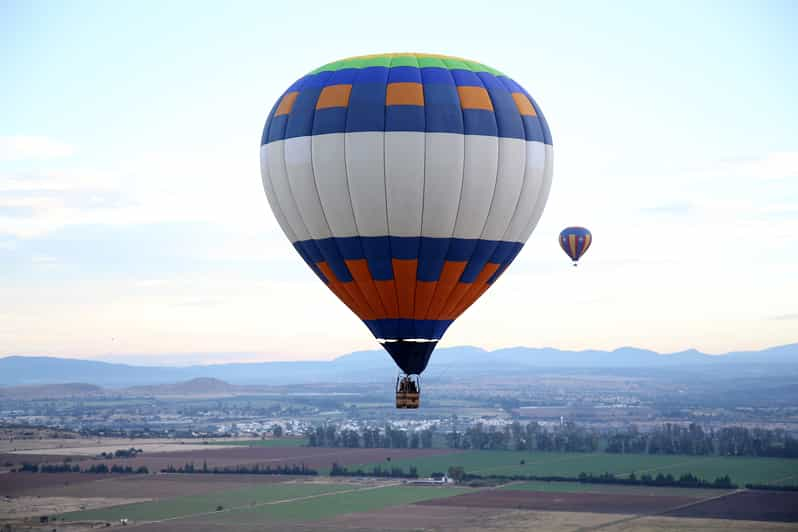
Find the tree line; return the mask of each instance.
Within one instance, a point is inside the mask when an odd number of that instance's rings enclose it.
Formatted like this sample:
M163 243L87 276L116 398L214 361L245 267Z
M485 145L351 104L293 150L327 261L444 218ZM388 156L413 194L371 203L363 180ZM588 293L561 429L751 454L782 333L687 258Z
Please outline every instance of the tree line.
M402 467L393 467L390 469L382 469L379 465L375 466L369 471L364 471L361 469L353 470L349 470L345 467L340 466L334 462L330 471L330 476L368 477L389 478L418 478L417 468L411 465L406 473Z
M621 430L603 431L570 423L549 427L533 422L523 425L517 421L504 427L487 426L479 422L463 430L454 430L439 433L432 429L409 431L387 425L383 428L340 429L333 424L315 427L307 434L309 447L388 448L432 448L434 438L444 447L460 449L559 452L603 452L621 454L666 454L779 457L798 458L798 440L781 429L772 430L759 428L733 427L708 430L697 424L682 425L666 423L647 432L641 432L634 426Z
M458 482L467 482L473 484L479 484L484 481L497 482L522 481L569 482L576 482L590 484L608 484L671 487L682 487L720 489L736 489L737 485L732 482L731 478L727 475L719 477L712 481L708 481L690 473L686 473L678 477L668 474L659 473L655 476L648 474L644 474L638 477L633 473L626 477L617 477L611 473L596 474L582 472L577 477L563 476L515 475L482 475L465 472L462 467L449 467L448 476Z
M374 428L367 428L356 430L348 428L340 429L332 423L324 426L315 427L307 434L309 446L314 447L376 448L431 448L433 443L433 430L426 430L410 432L387 425L382 429Z
M169 466L160 470L161 473L200 474L237 474L260 475L299 475L313 476L318 475L318 471L305 466L305 464L281 465L274 466L270 465L262 466L261 464L247 465L226 466L221 468L217 467L209 468L206 461L203 461L202 466L196 467L193 462L177 467L170 464Z
M105 464L93 464L86 468L81 469L79 465L66 463L60 464L50 464L42 463L38 464L24 463L15 471L21 472L42 473L79 473L102 474L110 473L127 474L149 474L148 468L144 465L135 468L129 465L125 466L117 464L114 464L110 467Z

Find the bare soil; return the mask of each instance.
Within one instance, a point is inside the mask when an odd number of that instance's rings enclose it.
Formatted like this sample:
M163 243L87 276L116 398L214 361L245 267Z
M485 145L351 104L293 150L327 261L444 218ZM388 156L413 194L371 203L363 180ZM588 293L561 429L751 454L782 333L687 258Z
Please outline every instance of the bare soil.
M37 493L37 490L58 490L66 487L92 483L113 476L76 473L3 473L0 477L0 496L43 495L48 493Z
M747 491L743 491L724 497L715 499L685 508L667 512L667 516L676 517L709 518L756 521L798 522L798 492Z
M479 492L463 494L441 500L420 502L415 505L426 505L489 508L505 508L530 510L622 514L647 514L663 512L695 501L694 497L672 496L655 496L623 494L567 493L538 492L506 490L487 490Z
M12 498L0 497L0 520L15 520L27 517L45 516L86 509L93 509L116 505L148 501L148 498L119 498L97 497L32 497L25 496Z
M54 474L28 473L12 473L0 476L0 496L78 497L108 497L131 498L144 497L156 499L188 495L196 495L218 491L241 488L256 484L290 481L295 477L258 475L172 475L168 474L150 475L98 475L74 473Z

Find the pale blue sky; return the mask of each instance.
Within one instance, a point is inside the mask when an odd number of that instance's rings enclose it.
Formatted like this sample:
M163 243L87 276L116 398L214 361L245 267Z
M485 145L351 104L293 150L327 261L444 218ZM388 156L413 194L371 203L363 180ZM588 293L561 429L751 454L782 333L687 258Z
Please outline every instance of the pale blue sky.
M265 116L276 98L294 80L319 65L346 56L389 51L420 51L469 57L498 68L522 83L541 104L551 126L555 147L554 185L540 225L509 273L449 330L443 344L473 344L491 348L511 345L612 348L630 344L666 352L693 347L715 352L798 341L798 116L797 4L793 2L493 2L403 2L397 7L372 2L236 3L182 2L19 2L0 3L0 270L0 354L47 354L142 361L163 353L182 353L180 360L210 360L200 353L226 351L241 359L325 358L375 345L367 330L308 273L272 219L259 178L258 143ZM591 227L596 243L576 272L556 245L556 233L571 223Z

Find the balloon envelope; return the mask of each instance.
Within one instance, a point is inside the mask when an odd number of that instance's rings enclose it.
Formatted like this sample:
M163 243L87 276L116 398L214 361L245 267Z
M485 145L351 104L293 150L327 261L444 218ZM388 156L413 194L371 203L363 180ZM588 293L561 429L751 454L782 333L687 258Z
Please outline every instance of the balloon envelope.
M278 223L308 266L366 325L406 374L422 372L434 347L451 323L491 286L517 255L542 215L552 178L552 142L549 128L535 100L510 77L479 63L445 56L403 53L357 57L328 64L295 81L276 102L266 122L261 143L261 166L264 189Z
M591 245L592 241L592 235L590 231L583 227L567 227L561 231L559 238L560 245L563 250L575 263L581 258Z

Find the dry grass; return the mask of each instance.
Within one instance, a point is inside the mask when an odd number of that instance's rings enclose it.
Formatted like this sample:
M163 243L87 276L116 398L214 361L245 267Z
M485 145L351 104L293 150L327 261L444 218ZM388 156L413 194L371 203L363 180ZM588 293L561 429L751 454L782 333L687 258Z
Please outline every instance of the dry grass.
M48 516L73 511L86 510L131 503L148 501L152 499L142 498L73 497L32 497L24 496L11 498L0 498L0 519L7 520L15 520L30 517Z

